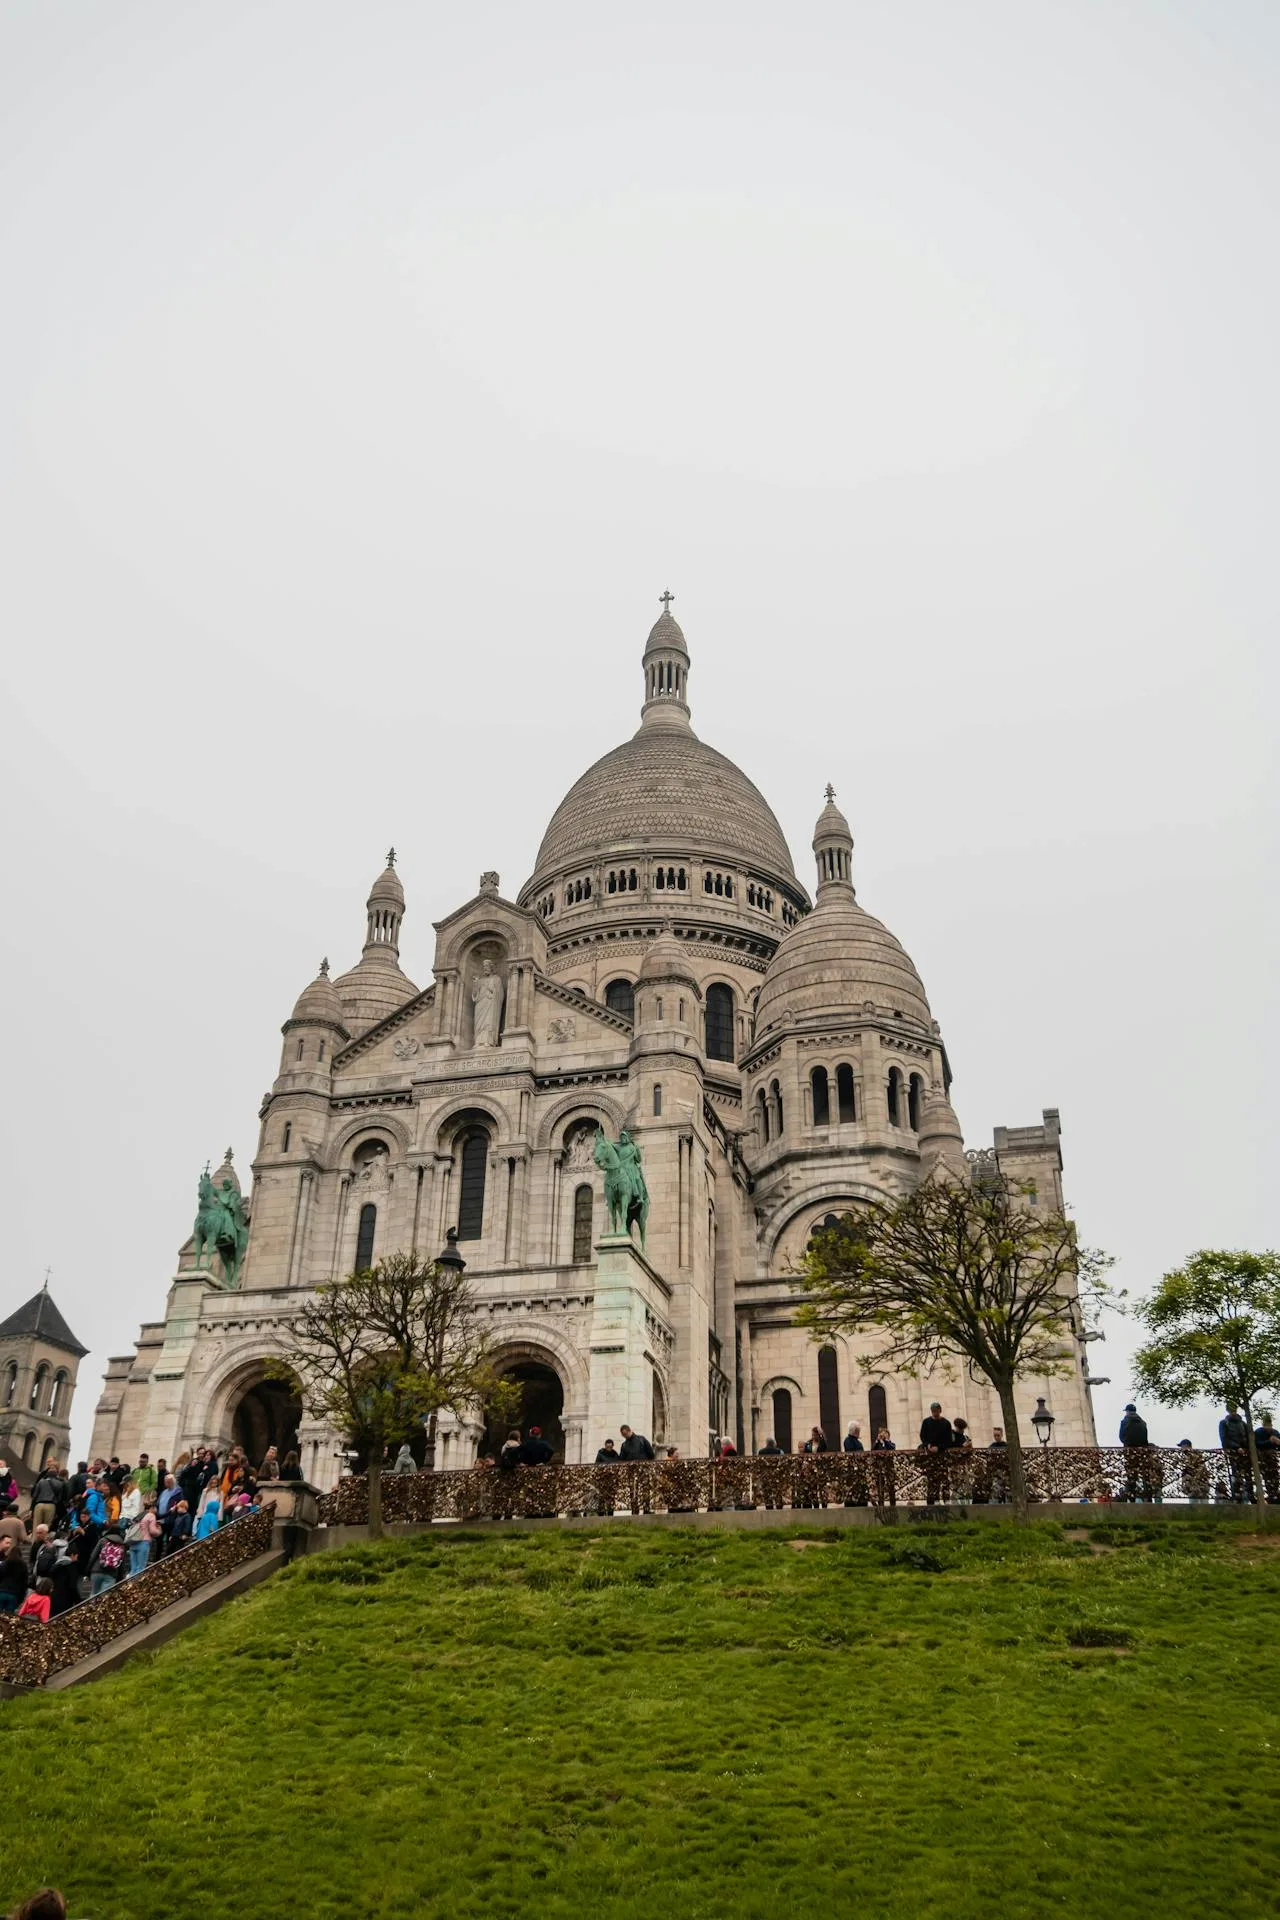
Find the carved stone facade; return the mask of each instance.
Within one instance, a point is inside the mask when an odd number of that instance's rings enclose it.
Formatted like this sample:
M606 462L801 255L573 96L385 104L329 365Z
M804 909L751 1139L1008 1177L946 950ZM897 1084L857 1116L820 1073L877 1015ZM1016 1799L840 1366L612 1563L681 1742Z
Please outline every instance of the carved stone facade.
M265 1433L302 1441L306 1471L325 1483L335 1476L338 1438L307 1427L263 1378L295 1294L398 1248L434 1253L454 1227L505 1363L527 1384L571 1464L588 1458L622 1420L697 1456L723 1431L750 1449L786 1423L796 1445L812 1426L885 1421L908 1444L935 1393L984 1440L1000 1414L988 1389L962 1377L942 1383L865 1374L851 1346L825 1357L795 1325L791 1269L817 1224L852 1205L905 1192L936 1164L966 1167L945 1048L917 972L898 941L856 901L849 828L830 795L815 832L816 899L798 881L782 830L758 789L689 725L687 644L669 610L655 624L643 654L644 702L638 733L587 770L554 813L532 875L513 902L486 871L476 896L435 926L434 982L421 992L399 967L405 896L392 855L370 894L362 959L335 981L324 966L285 1021L279 1072L261 1107L241 1288L227 1293L181 1254L163 1320L143 1327L135 1353L110 1361L93 1447L127 1457ZM645 1249L610 1234L591 1144L595 1127L629 1128L640 1146L652 1202ZM998 1129L992 1153L1049 1202L1062 1199L1057 1113L1035 1128ZM1061 1442L1093 1443L1082 1345L1071 1380L1027 1383L1027 1405L1049 1392ZM480 1426L445 1422L440 1465L474 1459Z

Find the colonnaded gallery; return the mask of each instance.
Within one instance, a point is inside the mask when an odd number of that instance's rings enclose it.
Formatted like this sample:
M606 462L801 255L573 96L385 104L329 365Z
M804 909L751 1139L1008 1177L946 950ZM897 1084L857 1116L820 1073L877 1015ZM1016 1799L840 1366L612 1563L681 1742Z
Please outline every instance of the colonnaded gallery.
M770 1434L791 1448L819 1424L834 1442L850 1418L911 1444L934 1384L863 1371L852 1345L820 1348L794 1326L791 1270L817 1225L858 1203L906 1191L940 1163L962 1174L970 1161L950 1098L951 1065L920 977L897 938L856 899L850 827L829 790L814 831L815 895L800 882L778 821L754 783L691 728L687 642L667 603L643 650L640 728L581 775L550 819L531 875L512 902L489 871L474 896L436 926L432 984L420 988L400 966L406 895L392 857L371 888L361 958L334 979L326 961L285 1020L278 1074L261 1107L251 1190L244 1195L230 1156L201 1186L200 1231L181 1250L162 1319L143 1326L134 1354L110 1361L91 1444L101 1454L169 1456L196 1442L302 1445L304 1471L322 1485L336 1478L340 1438L313 1425L266 1367L297 1292L404 1248L436 1252L454 1227L505 1369L523 1383L524 1419L538 1422L570 1463L588 1459L623 1422L696 1456L720 1433L754 1449ZM599 1130L637 1143L651 1200L645 1236L610 1234L594 1147ZM1050 1206L1062 1203L1058 1114L1049 1109L1038 1126L998 1128L988 1154ZM1051 1384L1059 1438L1094 1443L1084 1345L1078 1341L1072 1378ZM989 1388L961 1376L936 1387L950 1413L966 1412L981 1443L1001 1416ZM442 1467L471 1464L484 1437L481 1423L444 1421ZM1046 1383L1027 1381L1027 1408Z

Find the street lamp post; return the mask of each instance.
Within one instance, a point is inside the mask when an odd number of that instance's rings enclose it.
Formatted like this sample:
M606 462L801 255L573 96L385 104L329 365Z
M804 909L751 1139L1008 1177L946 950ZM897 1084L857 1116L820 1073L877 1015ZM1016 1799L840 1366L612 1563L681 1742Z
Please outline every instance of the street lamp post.
M1048 1449L1056 1417L1048 1408L1044 1396L1039 1396L1031 1420L1041 1445L1045 1476L1046 1500L1052 1499L1052 1491Z

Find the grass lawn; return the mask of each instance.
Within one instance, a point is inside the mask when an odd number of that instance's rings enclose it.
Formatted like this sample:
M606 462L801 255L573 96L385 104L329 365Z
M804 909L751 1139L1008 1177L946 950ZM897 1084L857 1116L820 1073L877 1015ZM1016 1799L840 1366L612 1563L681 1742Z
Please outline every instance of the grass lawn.
M617 1520L593 1532L497 1536L444 1532L312 1557L101 1683L0 1705L7 1841L0 1853L0 1905L51 1879L90 1920L415 1916L677 1920L821 1915L859 1920L1020 1920L1042 1914L1260 1918L1274 1909L1280 1860L1280 1552L1224 1525L1153 1520L1140 1528L980 1524L823 1532L819 1525L763 1533L659 1530Z

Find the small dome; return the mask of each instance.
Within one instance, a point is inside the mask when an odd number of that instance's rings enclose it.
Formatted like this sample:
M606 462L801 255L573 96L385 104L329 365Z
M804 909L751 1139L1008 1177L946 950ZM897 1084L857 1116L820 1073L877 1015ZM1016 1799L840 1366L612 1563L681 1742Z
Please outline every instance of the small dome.
M328 1025L345 1031L342 1001L334 984L329 977L329 963L326 957L321 964L317 977L306 987L296 1003L291 1017L293 1021Z
M395 1012L418 994L419 988L405 975L391 949L367 947L359 963L337 979L334 984L340 1003L342 1020L354 1036Z
M784 936L768 968L758 998L755 1029L757 1040L788 1019L846 1014L871 1001L876 1007L900 1013L929 1029L931 1014L920 976L902 946L887 928L858 905L850 886L833 887L815 909Z
M680 980L696 985L695 974L684 945L668 928L663 930L648 948L639 971L638 981Z
M371 908L376 905L387 905L395 907L402 913L405 907L405 896L402 884L395 870L396 855L394 847L388 851L386 868L375 881L370 894L368 904Z
M826 803L815 826L813 844L815 851L825 841L831 839L846 839L852 843L852 833L847 819L835 803L834 790L828 785Z
M681 627L666 608L649 633L644 652L645 659L657 651L676 650L688 658L688 649Z

